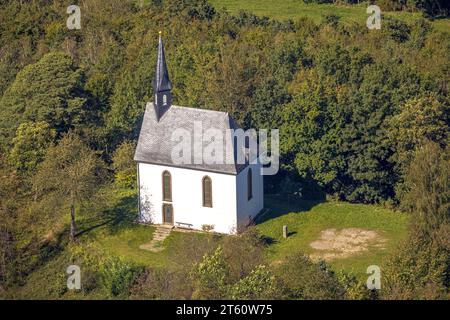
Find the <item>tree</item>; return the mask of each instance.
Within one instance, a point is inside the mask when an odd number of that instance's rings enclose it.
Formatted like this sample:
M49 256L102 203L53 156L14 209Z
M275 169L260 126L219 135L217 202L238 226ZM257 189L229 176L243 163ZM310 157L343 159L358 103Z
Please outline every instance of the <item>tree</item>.
M448 237L450 230L447 225L446 234L447 242L441 244L428 238L414 234L415 230L412 230L408 240L400 245L396 251L389 257L383 270L382 285L382 298L387 299L403 300L408 299L445 299L449 288L449 267L450 261L448 248L450 244ZM442 239L444 235L442 231L441 236Z
M401 198L401 206L411 213L412 224L409 237L406 242L399 247L398 251L389 258L383 279L385 283L384 297L391 299L433 299L446 297L450 286L450 180L450 159L449 151L441 149L436 143L428 142L418 149L404 179L405 192Z
M17 205L19 198L20 180L15 172L11 172L5 165L4 159L0 153L0 286L3 286L12 284L16 281L17 265L15 259L17 255L15 233L16 229Z
M429 235L438 229L441 225L450 223L450 153L448 148L443 150L435 143L431 142L427 142L421 148L417 150L414 160L411 164L405 178L405 190L401 198L402 207L414 215L413 221L419 230Z
M14 168L20 172L28 173L32 173L39 163L43 161L47 149L54 140L56 136L56 131L49 126L46 122L27 122L20 124L16 132L16 135L13 140L13 146L10 152L9 160Z
M413 2L417 8L423 11L424 11L425 15L433 17L434 16L448 16L450 13L450 4L445 0L413 0Z
M55 206L70 207L70 239L75 240L75 216L76 206L93 197L99 188L105 181L106 172L104 164L94 152L88 148L80 138L70 131L60 141L58 145L50 147L47 152L44 160L39 166L36 174L33 178L33 186L38 197L51 197Z
M254 103L252 110L251 110L254 123L253 125L260 129L271 129L276 128L279 123L277 108L287 102L290 98L285 88L278 83L275 79L267 79L255 89L255 91L253 95Z
M136 147L136 143L133 141L125 141L116 149L113 155L113 167L115 174L115 181L119 186L126 187L131 187L135 185L137 172L136 168L136 164L133 159Z
M83 81L82 71L75 66L71 58L60 52L51 52L34 64L28 65L19 72L14 81L4 94L0 102L0 137L4 137L0 141L0 146L7 144L14 133L19 124L25 121L46 122L52 128L60 132L66 131L74 125L83 123L89 113L86 108L87 96L82 89Z
M448 140L449 124L448 113L449 115L449 105L439 100L436 94L431 93L426 95L410 99L401 107L401 111L388 120L388 136L393 148L395 152L392 157L392 161L396 164L398 174L405 174L415 154L416 150L422 146L425 141L433 141L442 145L446 144Z

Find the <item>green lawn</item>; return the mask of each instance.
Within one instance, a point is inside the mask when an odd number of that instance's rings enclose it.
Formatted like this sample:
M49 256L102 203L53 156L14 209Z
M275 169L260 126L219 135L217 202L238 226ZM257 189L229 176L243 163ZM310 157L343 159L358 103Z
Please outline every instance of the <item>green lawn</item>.
M139 265L150 267L163 267L170 266L170 261L168 261L168 256L174 249L179 247L190 238L200 239L206 235L199 233L192 233L172 232L169 236L162 244L165 249L158 253L140 249L139 246L152 240L155 227L136 223L137 215L137 196L135 190L109 190L110 198L108 208L102 208L103 214L98 215L99 208L94 209L92 213L92 217L86 216L80 219L78 223L80 230L87 230L78 238L92 249L106 255L111 255L123 257Z
M232 14L236 14L241 10L245 10L253 13L259 16L265 16L280 20L295 19L306 16L312 19L316 22L322 21L324 15L331 14L336 14L342 17L342 21L349 22L365 23L369 15L366 12L367 4L353 5L314 4L306 4L301 0L208 0L216 9L224 8ZM397 12L382 12L382 17L387 16L394 17L407 22L412 21L421 17L421 13ZM441 31L450 31L450 19L439 19L432 22L435 28Z
M379 206L347 203L343 202L326 202L320 203L312 201L284 201L279 197L267 196L265 205L268 210L259 220L257 227L268 240L270 244L267 249L267 255L270 260L276 262L297 251L312 253L317 252L310 246L311 242L318 239L322 230L333 228L339 230L346 228L357 228L376 231L381 237L387 240L383 248L372 247L366 252L357 254L351 257L331 260L331 265L337 269L343 269L362 276L368 266L374 264L382 266L384 257L394 249L399 241L405 237L407 232L408 216L402 213L390 211ZM122 200L118 200L112 213L121 217L120 223L109 222L96 228L86 235L86 239L92 244L94 248L107 254L122 256L144 266L160 267L165 266L170 268L171 264L169 257L172 252L193 238L201 241L205 235L200 233L190 233L172 232L162 245L166 248L161 252L155 253L139 249L140 245L150 241L155 227L135 224L134 221L136 213L134 193L127 192L119 194ZM282 225L287 225L291 234L286 240L282 236Z
M257 227L268 241L267 254L269 261L274 263L297 251L315 253L309 244L318 238L321 231L330 228L341 229L350 227L376 231L387 240L384 248L371 248L366 252L342 259L335 259L330 263L333 268L351 272L362 278L368 266L373 264L383 266L383 258L393 250L398 242L406 236L408 219L407 215L385 209L378 206L352 204L340 202L288 201L280 197L269 196L265 198L267 211L259 220ZM76 220L79 231L78 242L85 244L86 248L104 256L120 256L141 266L175 268L177 263L183 263L183 258L176 255L187 247L200 241L207 241L207 235L199 233L172 232L163 244L165 249L158 253L143 250L138 247L151 240L155 227L136 224L137 209L135 192L130 190L113 190L108 190L110 199L107 203L107 208L90 208L91 214L86 212ZM66 280L65 267L71 263L69 251L64 250L30 274L26 284L14 293L21 298L32 298L51 299L58 298ZM67 299L102 298L102 293L97 290L88 295L78 297L69 292L63 296ZM289 226L290 235L286 240L282 236L282 225ZM177 261L171 261L175 256Z
M176 231L172 231L168 238L162 243L164 250L157 253L144 250L138 246L151 241L155 229L153 226L137 225L138 224L125 227L121 230L112 234L103 234L97 237L93 247L98 250L110 255L114 255L123 257L143 266L150 267L170 267L169 254L177 247L181 247L186 242L188 238L194 238L201 242L205 235L200 233L185 233Z
M311 201L286 201L273 197L266 197L266 205L268 212L260 218L260 223L256 226L272 243L268 248L268 258L276 263L296 251L302 251L310 254L319 252L310 246L311 242L319 238L321 231L332 228L339 230L346 228L356 228L376 231L379 235L387 240L383 248L377 247L370 247L368 251L346 258L339 258L329 261L334 268L353 272L357 275L362 276L369 265L383 265L383 260L407 234L408 216L398 212L394 212L377 206L357 204L352 204L341 202L329 202L319 203ZM282 236L282 226L287 224L290 235L286 240Z

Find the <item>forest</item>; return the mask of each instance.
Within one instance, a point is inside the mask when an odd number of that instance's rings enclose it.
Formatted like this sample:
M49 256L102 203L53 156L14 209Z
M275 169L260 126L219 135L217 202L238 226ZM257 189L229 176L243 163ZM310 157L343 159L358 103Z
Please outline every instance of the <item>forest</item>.
M387 10L412 10L410 5L424 13L422 18L406 21L384 16L381 30L369 30L364 24L343 22L339 14L327 14L318 22L308 18L277 20L243 11L233 14L204 0L155 0L151 1L95 0L74 1L81 8L81 30L69 30L66 25L68 1L33 0L27 1L0 0L0 298L20 298L16 290L27 283L35 270L65 261L83 261L90 269L83 290L85 297L154 299L448 299L450 282L450 174L449 129L450 31L435 30L431 18L449 19L445 1L385 1ZM146 102L151 101L159 30L163 34L175 105L226 111L245 128L280 129L280 173L265 180L265 193L280 193L299 198L375 205L408 214L411 218L407 238L388 259L382 290L378 292L364 290L362 283L351 275L331 271L326 263L312 261L302 252L295 252L283 263L274 267L264 263L264 239L255 229L245 232L241 239L208 237L200 246L193 241L170 258L175 266L170 272L134 265L115 257L104 258L90 253L82 238L89 228L83 224L96 217L118 193L136 194L136 169L133 156ZM52 297L77 298L59 284L51 284ZM62 284L66 270L61 269Z

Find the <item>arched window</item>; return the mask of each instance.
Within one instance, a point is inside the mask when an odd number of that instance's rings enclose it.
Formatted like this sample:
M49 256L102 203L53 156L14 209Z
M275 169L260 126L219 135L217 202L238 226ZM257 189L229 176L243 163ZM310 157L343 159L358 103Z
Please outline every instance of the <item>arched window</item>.
M162 175L163 195L163 201L167 201L171 202L172 200L172 190L171 175L168 171L164 171Z
M203 206L206 207L212 207L212 181L210 177L206 176L202 178L202 186L203 202Z
M251 168L248 169L247 178L247 196L248 200L251 200L252 198L252 172Z
M167 104L167 95L163 95L163 105L166 106Z

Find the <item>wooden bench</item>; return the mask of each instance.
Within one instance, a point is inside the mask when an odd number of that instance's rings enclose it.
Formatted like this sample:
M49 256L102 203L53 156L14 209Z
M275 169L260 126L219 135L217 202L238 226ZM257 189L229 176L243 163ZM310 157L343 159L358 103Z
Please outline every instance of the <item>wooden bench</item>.
M176 226L179 228L192 229L193 224L181 222L175 222Z

